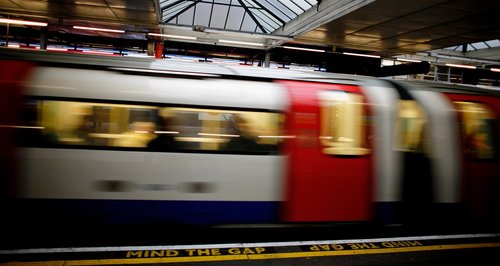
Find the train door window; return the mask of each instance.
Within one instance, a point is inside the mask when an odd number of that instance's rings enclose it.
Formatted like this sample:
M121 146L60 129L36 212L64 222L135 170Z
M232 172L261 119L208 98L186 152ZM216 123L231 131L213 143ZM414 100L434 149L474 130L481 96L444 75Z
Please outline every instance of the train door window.
M468 158L481 160L486 159L494 159L495 154L494 153L493 124L495 120L494 112L487 106L483 104L475 102L470 102L458 101L454 103L458 110L462 115L462 130L464 138L464 142L466 145L466 154Z
M366 128L366 111L362 96L354 93L350 93L342 91L321 91L318 95L321 106L321 134L320 139L323 146L322 150L325 154L338 155L364 155L370 152L367 144L366 135L367 135Z
M415 100L399 100L399 106L398 117L396 125L396 150L408 152L418 152L429 153L429 147L426 136L426 126L427 119L425 113L420 105Z

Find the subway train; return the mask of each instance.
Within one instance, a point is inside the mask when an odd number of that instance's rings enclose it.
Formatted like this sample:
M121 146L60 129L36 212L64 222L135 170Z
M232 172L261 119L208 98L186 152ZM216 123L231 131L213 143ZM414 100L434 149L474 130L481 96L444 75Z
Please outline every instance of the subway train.
M0 53L0 101L2 196L5 217L14 223L32 221L54 223L97 225L197 225L331 223L375 223L389 224L453 222L498 222L500 217L500 125L500 93L497 89L419 81L403 81L328 73L162 60L80 55L41 51L15 51L4 48Z

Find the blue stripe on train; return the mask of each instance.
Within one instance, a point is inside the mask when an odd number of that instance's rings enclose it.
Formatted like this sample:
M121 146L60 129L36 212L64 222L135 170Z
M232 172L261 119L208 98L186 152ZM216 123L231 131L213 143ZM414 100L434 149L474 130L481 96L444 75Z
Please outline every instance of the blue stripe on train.
M22 201L16 208L16 212L26 219L34 215L39 219L56 220L60 222L95 224L122 225L151 224L181 224L198 225L256 223L276 223L279 218L279 202L253 202L241 201L237 202L221 201L161 201L139 200L77 200L31 199Z

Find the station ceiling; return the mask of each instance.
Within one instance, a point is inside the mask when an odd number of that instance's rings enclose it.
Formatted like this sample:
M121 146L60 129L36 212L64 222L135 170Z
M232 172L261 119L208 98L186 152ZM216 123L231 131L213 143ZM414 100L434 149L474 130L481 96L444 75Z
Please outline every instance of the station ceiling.
M127 40L145 40L149 32L168 34L167 40L202 44L228 46L267 50L286 45L309 47L318 47L332 51L341 49L362 51L364 53L387 57L403 54L416 54L466 44L500 39L500 21L497 16L500 5L500 1L490 0L317 0L106 0L0 0L0 17L16 18L49 22L48 31L86 36L116 38ZM465 49L454 50L456 56L475 59L493 64L500 64L500 49L493 47L486 52L479 53ZM121 29L126 33L113 33L74 29L75 25ZM220 43L221 39L261 44L261 46L231 43ZM192 39L179 39L179 36Z

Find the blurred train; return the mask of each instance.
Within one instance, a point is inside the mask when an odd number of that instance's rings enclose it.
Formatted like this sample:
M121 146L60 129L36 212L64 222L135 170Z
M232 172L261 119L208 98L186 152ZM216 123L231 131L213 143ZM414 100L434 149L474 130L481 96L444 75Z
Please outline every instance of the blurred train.
M0 101L2 197L8 219L26 221L92 224L182 224L209 225L232 224L272 224L334 222L431 223L439 221L499 221L500 214L500 181L499 140L500 94L498 90L471 86L390 80L316 72L275 70L263 68L119 58L17 50L0 50L0 74L1 94Z

